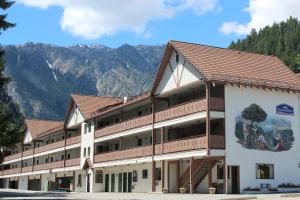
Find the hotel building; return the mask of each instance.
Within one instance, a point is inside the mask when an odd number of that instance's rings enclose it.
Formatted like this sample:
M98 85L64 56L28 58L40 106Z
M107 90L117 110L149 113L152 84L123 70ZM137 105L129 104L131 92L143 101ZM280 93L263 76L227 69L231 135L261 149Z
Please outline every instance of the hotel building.
M256 189L263 192L276 190L288 183L295 186L300 184L300 94L300 79L281 61L276 57L262 55L170 40L167 45L151 90L141 95L122 99L107 97L72 95L66 110L64 121L51 121L26 119L27 131L23 142L8 150L0 167L0 187L47 191L61 189L79 192L166 192L207 193L210 186L216 187L216 193L246 193Z

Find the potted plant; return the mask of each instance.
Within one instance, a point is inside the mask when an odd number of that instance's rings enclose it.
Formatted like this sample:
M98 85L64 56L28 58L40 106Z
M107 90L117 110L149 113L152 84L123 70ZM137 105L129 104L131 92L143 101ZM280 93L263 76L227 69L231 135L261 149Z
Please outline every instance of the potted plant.
M168 193L168 188L166 187L165 186L162 190L163 193Z
M215 194L216 192L216 185L214 182L208 189L209 194Z
M181 194L187 193L186 192L186 188L184 187L180 187L179 189Z

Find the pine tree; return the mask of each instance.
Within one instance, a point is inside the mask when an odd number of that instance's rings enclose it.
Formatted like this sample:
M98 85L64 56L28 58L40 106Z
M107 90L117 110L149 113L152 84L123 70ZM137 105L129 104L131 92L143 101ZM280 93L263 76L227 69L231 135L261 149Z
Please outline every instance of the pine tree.
M12 100L11 96L8 95L7 90L7 84L11 81L11 77L5 76L4 71L5 67L4 58L4 51L0 46L0 149L2 150L15 144L21 141L21 139L24 133L24 120L22 114L21 114L18 106ZM0 14L0 34L10 28L12 28L16 25L5 20L7 16L6 14ZM4 0L0 0L0 10L4 11L10 7L15 2ZM0 152L0 162L2 156Z
M271 26L267 26L260 30L252 30L250 34L245 37L244 39L233 42L229 45L229 49L233 49L263 54L268 55L274 55L278 57L296 73L300 73L300 21L296 18L291 17L285 22L275 23Z

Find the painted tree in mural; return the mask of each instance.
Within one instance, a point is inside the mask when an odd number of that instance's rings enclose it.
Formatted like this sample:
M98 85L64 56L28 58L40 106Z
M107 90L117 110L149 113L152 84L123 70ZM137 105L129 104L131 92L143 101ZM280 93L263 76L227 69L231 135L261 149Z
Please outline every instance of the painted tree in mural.
M249 107L245 108L242 112L242 118L243 118L250 121L249 128L249 134L244 138L245 142L246 147L250 147L253 142L255 138L255 133L257 130L257 124L265 120L267 116L267 114L259 105L255 104L251 104Z

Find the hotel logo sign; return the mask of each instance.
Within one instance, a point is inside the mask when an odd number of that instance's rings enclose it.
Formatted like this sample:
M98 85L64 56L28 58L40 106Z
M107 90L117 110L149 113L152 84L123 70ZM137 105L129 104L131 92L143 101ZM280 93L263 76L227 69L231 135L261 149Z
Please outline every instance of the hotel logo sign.
M289 115L294 115L294 108L291 106L287 104L280 104L276 106L276 114Z

